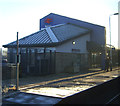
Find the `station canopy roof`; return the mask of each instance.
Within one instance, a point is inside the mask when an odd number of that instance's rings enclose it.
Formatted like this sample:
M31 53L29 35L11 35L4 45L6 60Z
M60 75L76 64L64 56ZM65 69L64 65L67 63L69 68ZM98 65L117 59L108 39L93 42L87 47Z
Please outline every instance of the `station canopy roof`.
M92 31L88 29L74 24L69 23L65 23L67 24L64 24L53 26L48 27L41 30L32 34L27 36L20 39L19 40L19 46L22 47L54 47L63 43L67 41L78 37L83 36L86 34L91 32ZM15 41L10 43L9 43L5 45L2 46L8 48L15 47L17 46L17 42Z
M90 52L103 52L105 49L105 47L101 47L103 46L95 42L91 41L87 41L87 50Z

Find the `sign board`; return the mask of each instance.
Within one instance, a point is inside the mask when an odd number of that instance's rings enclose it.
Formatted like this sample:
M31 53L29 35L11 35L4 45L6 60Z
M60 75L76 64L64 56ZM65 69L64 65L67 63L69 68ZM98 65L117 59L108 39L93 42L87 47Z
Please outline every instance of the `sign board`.
M52 19L50 18L46 18L45 21L46 24L50 24L52 21Z
M75 53L79 53L80 51L80 49L72 49L72 52Z

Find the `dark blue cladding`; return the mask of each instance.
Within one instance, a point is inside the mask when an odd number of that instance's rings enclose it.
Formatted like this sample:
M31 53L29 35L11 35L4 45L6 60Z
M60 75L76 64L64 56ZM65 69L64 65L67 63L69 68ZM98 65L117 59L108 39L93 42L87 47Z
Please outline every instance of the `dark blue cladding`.
M98 25L97 25L90 23L79 20L78 20L71 18L67 17L52 13L50 13L50 14L46 16L41 19L40 20L40 29L43 28L45 28L45 25L53 25L51 26L61 24L70 23L78 25L82 27L88 28L88 29L92 30L91 37L91 41L93 41L101 45L105 45L106 39L104 38L106 38L105 34L106 30L105 32L105 27ZM46 19L50 20L50 22L49 20L46 24Z

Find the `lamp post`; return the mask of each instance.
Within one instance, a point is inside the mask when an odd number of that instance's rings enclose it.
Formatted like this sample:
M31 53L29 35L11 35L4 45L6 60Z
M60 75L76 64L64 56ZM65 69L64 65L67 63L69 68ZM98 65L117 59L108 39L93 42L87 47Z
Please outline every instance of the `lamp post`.
M111 14L109 17L109 29L110 41L110 57L111 61L110 59L111 67L111 72L112 70L112 54L111 41L111 16L114 15L118 15L120 13L113 13L115 14Z

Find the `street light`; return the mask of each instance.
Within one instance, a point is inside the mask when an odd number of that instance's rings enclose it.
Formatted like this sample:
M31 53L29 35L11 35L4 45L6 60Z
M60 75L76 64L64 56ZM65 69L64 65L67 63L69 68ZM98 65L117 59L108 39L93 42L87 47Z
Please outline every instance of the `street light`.
M112 15L119 15L119 13L115 13Z
M119 15L119 13L113 13L115 14L111 14L109 17L109 28L110 40L110 54L111 62L110 60L111 64L111 72L112 70L112 54L111 41L111 16L114 15Z

